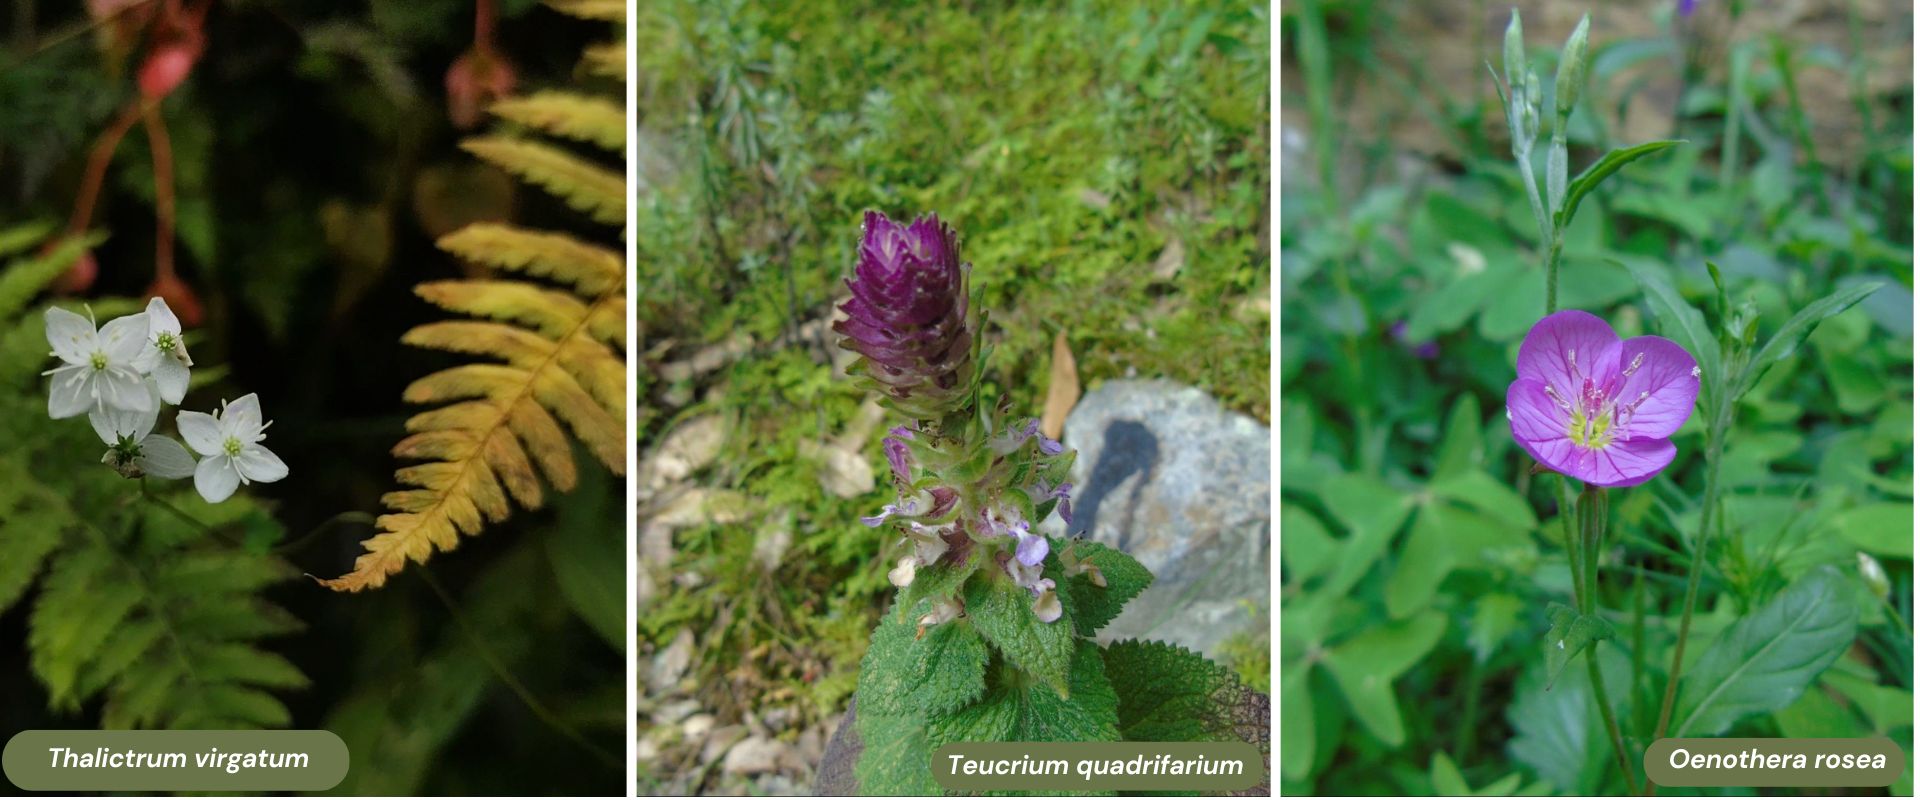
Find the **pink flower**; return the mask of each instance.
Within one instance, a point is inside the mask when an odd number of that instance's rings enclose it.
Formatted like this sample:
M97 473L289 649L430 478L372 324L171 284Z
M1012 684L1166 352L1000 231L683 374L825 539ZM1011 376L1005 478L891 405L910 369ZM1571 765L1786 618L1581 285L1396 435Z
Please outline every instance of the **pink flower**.
M1566 310L1542 318L1527 334L1518 353L1517 378L1508 389L1506 406L1513 436L1523 449L1544 466L1596 487L1620 487L1641 484L1671 463L1677 451L1669 438L1690 416L1699 388L1700 371L1693 357L1673 341L1653 335L1621 341L1606 321L1582 311Z

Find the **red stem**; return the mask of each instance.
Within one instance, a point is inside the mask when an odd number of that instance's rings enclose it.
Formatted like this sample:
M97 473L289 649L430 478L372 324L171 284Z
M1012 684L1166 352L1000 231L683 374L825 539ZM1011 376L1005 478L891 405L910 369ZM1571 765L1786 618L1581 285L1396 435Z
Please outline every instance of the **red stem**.
M68 234L75 235L83 234L91 222L93 212L109 163L120 142L140 115L141 100L137 98L128 104L122 112L98 138L91 152L81 188L68 224Z
M173 258L173 241L175 226L175 214L172 153L166 128L156 102L144 105L145 127L149 140L153 163L156 203L156 236L155 275L156 281L174 279Z
M493 32L496 13L496 5L495 0L476 0L475 31L475 43L477 47L485 51L491 51L493 44Z

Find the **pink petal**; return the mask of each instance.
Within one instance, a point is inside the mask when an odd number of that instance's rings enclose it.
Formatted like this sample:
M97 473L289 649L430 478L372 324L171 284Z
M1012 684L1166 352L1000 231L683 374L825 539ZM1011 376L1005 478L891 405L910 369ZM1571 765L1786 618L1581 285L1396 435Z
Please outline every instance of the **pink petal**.
M1512 434L1518 442L1546 442L1555 440L1568 441L1571 421L1570 413L1546 394L1546 384L1537 379L1522 378L1510 384L1507 395L1506 408Z
M1623 438L1642 439L1665 439L1678 430L1691 414L1700 386L1695 359L1676 343L1658 336L1640 336L1621 343L1620 356L1622 372L1631 369L1618 394L1619 413L1625 417L1618 435ZM1637 359L1641 363L1636 367L1631 366Z
M1552 387L1567 403L1580 400L1583 379L1592 377L1596 384L1604 385L1610 377L1618 377L1620 344L1617 334L1605 321L1584 311L1564 310L1544 317L1529 330L1520 347L1517 363L1517 377L1539 380Z
M1599 451L1582 451L1594 454L1587 460L1587 474L1573 473L1576 478L1593 485L1607 488L1633 486L1646 481L1669 465L1676 455L1676 449L1670 440L1662 438L1618 441Z

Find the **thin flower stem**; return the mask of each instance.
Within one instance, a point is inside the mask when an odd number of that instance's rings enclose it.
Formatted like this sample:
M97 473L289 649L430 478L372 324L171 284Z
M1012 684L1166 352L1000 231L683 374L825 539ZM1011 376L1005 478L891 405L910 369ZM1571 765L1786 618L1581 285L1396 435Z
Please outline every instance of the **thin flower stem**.
M1600 545L1606 533L1608 516L1608 499L1604 489L1589 485L1583 491L1579 501L1583 546L1586 551L1589 584L1581 614L1595 614L1598 603L1597 578ZM1621 733L1614 715L1599 664L1599 642L1588 649L1587 657L1590 682L1618 764L1632 792L1636 794L1640 791L1637 777L1632 769Z
M163 499L152 490L146 479L143 476L140 480L140 488L143 498L165 510L186 523L233 546L242 546L241 542L196 518Z
M1551 314L1558 310L1557 299L1557 283L1561 258L1562 242L1562 232L1556 228L1552 233L1546 259L1547 276L1546 291L1546 313Z
M1678 636L1664 692L1653 741L1666 737L1671 719L1688 636L1704 563L1706 541L1718 503L1718 480L1721 450L1724 440L1728 414L1727 401L1723 399L1711 428L1709 445L1706 455L1708 466L1700 529L1695 538L1688 574L1688 586L1683 606ZM1649 781L1646 793L1652 794L1653 784Z
M1895 622L1910 641L1914 638L1912 629L1889 599L1884 595L1879 598L1882 606L1891 620Z
M621 769L621 761L609 752L591 742L575 728L545 706L500 660L476 629L472 626L449 593L442 586L424 564L416 566L413 571L418 574L447 609L453 620L477 652L499 678L537 718L610 768Z

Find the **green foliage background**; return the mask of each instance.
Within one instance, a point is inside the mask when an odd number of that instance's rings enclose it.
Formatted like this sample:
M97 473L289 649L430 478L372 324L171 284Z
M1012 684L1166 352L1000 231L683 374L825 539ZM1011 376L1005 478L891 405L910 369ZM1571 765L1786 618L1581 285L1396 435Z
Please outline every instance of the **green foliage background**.
M1474 84L1440 86L1395 64L1422 62L1421 42L1398 3L1308 1L1290 4L1281 22L1290 73L1282 119L1301 137L1282 170L1282 523L1281 770L1284 792L1327 794L1605 794L1625 791L1584 669L1569 669L1548 691L1548 604L1569 597L1569 576L1550 475L1532 477L1501 412L1520 340L1544 308L1540 243L1510 152L1500 108L1479 59L1497 64L1508 8L1457 3L1462 41L1477 41ZM1572 173L1624 140L1622 114L1649 84L1681 86L1671 125L1684 144L1629 165L1583 204L1567 236L1559 305L1600 314L1624 337L1654 332L1686 341L1663 291L1703 314L1707 347L1743 302L1756 309L1761 344L1816 299L1873 281L1883 285L1863 302L1819 325L1738 402L1720 477L1724 511L1710 541L1698 544L1706 431L1699 411L1675 437L1679 458L1647 485L1616 491L1600 579L1614 637L1597 643L1603 676L1632 755L1648 744L1676 637L1689 553L1704 545L1707 565L1674 720L1698 736L1890 736L1911 750L1913 573L1912 84L1869 92L1863 35L1906 37L1895 23L1876 33L1852 19L1855 51L1841 53L1780 30L1677 46L1672 3L1644 3L1646 33L1626 36L1608 24L1636 11L1596 8L1589 84L1569 127ZM1860 139L1843 150L1815 137L1799 92L1813 76L1846 88ZM1441 139L1408 143L1348 124L1342 111L1360 94L1389 98L1392 112L1424 117ZM1532 64L1550 82L1560 42L1584 8L1533 2L1525 10ZM1892 588L1882 601L1858 569L1860 552L1883 564ZM1728 25L1728 7L1703 1L1696 25ZM1407 151L1453 153L1400 172L1392 168ZM1724 309L1704 262L1719 264L1733 307ZM1890 793L1911 793L1911 768Z
M1009 4L900 4L836 0L813 3L644 3L638 21L640 351L655 360L642 379L642 453L678 422L708 412L725 416L731 431L712 468L691 480L739 499L741 514L676 532L660 596L639 612L643 657L690 627L700 638L687 684L717 714L769 704L799 705L814 719L839 714L853 690L860 656L887 597L882 535L856 521L888 501L884 488L845 501L823 491L812 446L838 435L854 419L865 394L825 364L833 336L777 346L781 336L827 313L853 263L861 211L874 208L900 218L934 210L956 227L989 316L988 395L1006 392L1021 413L1038 415L1046 393L1052 340L1064 330L1085 387L1121 376L1165 377L1201 386L1237 410L1268 417L1268 19L1265 4L1233 2ZM710 375L687 379L656 368L731 337L751 340L753 349ZM793 543L770 569L753 558L757 538L790 527ZM1266 646L1247 647L1243 673L1265 684ZM1183 254L1177 272L1156 274L1156 263L1174 242ZM859 453L885 475L876 444Z
M623 791L620 762L604 762L531 711L515 693L523 689L594 748L623 752L625 689L621 641L600 620L625 616L621 597L571 591L582 573L601 573L622 549L621 483L602 471L582 470L582 487L538 513L522 513L431 563L458 617L420 575L404 575L383 590L349 597L319 588L300 573L331 577L347 570L369 527L346 512L374 512L397 464L386 450L403 436L402 387L457 357L401 347L400 332L443 315L412 295L414 283L459 275L464 268L431 244L450 222L497 215L621 248L619 236L458 151L442 84L447 66L473 42L472 0L241 1L212 4L205 57L163 107L176 157L180 272L207 307L207 324L189 332L198 381L182 407L199 410L254 390L275 422L269 444L291 467L291 477L207 508L185 483L155 487L213 534L140 499L137 488L97 463L101 449L84 420L46 420L40 286L52 275L30 258L38 241L67 217L91 140L133 92L130 65L104 59L79 3L25 3L0 28L0 273L0 597L0 730L102 726L279 726L333 729L349 744L354 763L340 794L605 794ZM116 152L96 217L100 279L85 296L57 299L71 308L86 300L104 317L130 311L153 275L153 169L138 126ZM619 95L620 82L577 73L582 47L611 40L610 27L563 16L526 0L502 2L499 40L525 89L567 85Z

